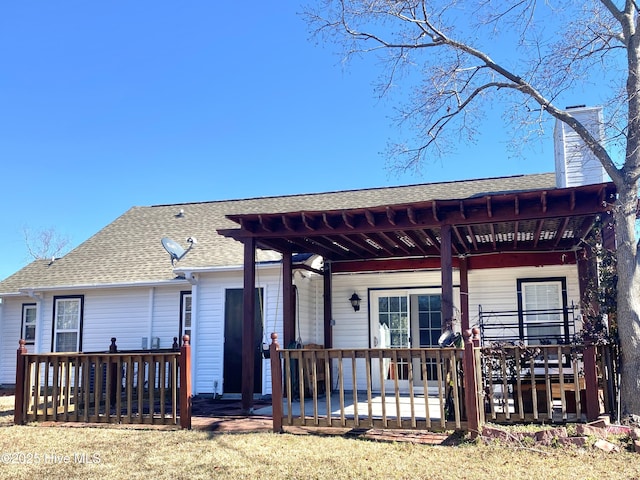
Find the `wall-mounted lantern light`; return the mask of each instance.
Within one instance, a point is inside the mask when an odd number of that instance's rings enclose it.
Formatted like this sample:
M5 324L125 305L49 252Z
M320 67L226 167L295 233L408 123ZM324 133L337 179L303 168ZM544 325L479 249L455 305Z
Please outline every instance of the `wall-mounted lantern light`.
M351 296L349 300L355 312L359 311L360 307L360 302L361 300L359 296L354 292L352 296Z

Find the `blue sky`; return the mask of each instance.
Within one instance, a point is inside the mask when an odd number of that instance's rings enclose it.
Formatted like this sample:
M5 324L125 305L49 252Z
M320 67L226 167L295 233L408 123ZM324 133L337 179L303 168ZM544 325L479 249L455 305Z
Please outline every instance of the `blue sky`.
M396 97L376 99L372 86L380 73L374 59L366 59L343 69L337 47L310 41L309 29L300 15L301 1L190 2L148 1L125 2L37 1L4 2L0 9L0 204L3 208L0 232L0 278L5 278L29 262L22 231L53 228L76 246L133 206L316 192L553 171L551 137L516 160L507 156L507 138L496 111L496 122L488 122L477 145L461 145L456 154L425 166L421 176L390 174L385 167L384 149L397 130L390 118Z

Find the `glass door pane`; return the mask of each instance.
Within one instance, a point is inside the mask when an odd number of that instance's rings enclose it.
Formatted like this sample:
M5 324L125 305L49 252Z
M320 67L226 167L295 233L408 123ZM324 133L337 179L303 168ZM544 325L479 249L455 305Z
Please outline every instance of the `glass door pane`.
M412 307L411 312L412 330L414 331L413 340L413 347L427 348L438 347L438 340L442 333L441 310L441 294L421 294L419 295L412 295L411 300ZM428 380L435 380L437 377L437 364L435 359L426 359L426 371ZM418 361L416 359L414 367L414 375L418 375L418 379L422 380L422 370Z
M408 348L410 344L410 335L409 324L408 303L406 295L380 297L378 300L378 321L380 332L381 348ZM408 366L406 360L400 358L396 365L389 365L387 372L387 380L393 379L404 380L408 380Z

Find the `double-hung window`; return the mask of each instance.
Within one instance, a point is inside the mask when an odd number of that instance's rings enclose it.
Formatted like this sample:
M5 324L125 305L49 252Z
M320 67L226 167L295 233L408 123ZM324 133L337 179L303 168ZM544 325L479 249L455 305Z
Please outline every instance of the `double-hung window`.
M81 351L82 345L83 300L83 296L54 297L53 335L52 344L52 350L55 352L74 352Z
M37 322L37 306L34 302L33 304L22 304L22 327L21 338L25 340L26 345L35 345Z
M517 284L521 336L529 344L547 344L568 343L570 331L567 305L566 278L543 278L541 279L519 279Z

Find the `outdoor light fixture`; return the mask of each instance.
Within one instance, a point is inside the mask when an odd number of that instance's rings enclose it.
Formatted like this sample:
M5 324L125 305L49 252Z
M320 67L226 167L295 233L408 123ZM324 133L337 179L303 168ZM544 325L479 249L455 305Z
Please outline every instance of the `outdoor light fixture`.
M359 311L360 307L360 297L354 292L352 296L351 296L349 300L355 312Z

